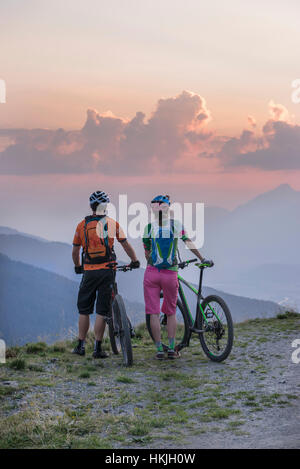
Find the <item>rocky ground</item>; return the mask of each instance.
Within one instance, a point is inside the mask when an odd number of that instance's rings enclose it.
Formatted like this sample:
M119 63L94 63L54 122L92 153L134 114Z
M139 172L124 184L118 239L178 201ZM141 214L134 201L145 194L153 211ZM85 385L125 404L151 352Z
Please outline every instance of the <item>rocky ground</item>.
M235 326L235 339L233 351L227 360L219 364L211 361L203 354L197 336L192 341L191 346L183 351L181 360L159 362L153 358L155 349L143 325L138 328L138 336L134 340L134 367L124 368L120 355L99 361L91 359L91 337L86 357L82 358L71 354L72 343L61 343L50 346L40 343L9 349L7 363L0 366L0 448L300 448L300 364L292 363L293 341L300 338L300 317L286 314L282 318L249 321Z

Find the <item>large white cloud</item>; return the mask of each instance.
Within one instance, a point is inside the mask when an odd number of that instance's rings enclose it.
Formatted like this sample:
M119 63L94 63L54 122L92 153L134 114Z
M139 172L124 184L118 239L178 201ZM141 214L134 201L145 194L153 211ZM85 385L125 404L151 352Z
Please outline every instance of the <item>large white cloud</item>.
M259 133L254 116L248 116L248 128L244 129L239 137L223 137L207 131L206 124L212 117L203 97L188 91L184 91L175 97L160 99L153 114L147 120L144 113L138 111L132 120L124 120L108 112L103 114L91 109L87 111L86 123L82 129L75 131L37 129L0 130L0 138L6 138L9 144L0 154L0 173L5 174L89 173L94 172L117 175L152 174L179 172L200 172L208 167L212 170L231 171L233 167L247 166L270 170L300 168L300 126L294 125L285 106L270 101L269 106L270 118Z
M190 142L208 138L203 129L210 117L210 113L206 106L205 100L201 96L184 90L177 97L160 99L155 110L150 118L146 121L143 112L138 112L134 118L128 122L109 113L101 114L94 110L88 110L86 123L81 130L71 132L60 129L56 131L44 130L25 130L9 131L10 136L14 136L14 144L8 146L0 155L0 173L17 174L61 173L69 172L74 173L97 171L104 173L134 173L147 170L162 171L171 171L173 162L189 149Z

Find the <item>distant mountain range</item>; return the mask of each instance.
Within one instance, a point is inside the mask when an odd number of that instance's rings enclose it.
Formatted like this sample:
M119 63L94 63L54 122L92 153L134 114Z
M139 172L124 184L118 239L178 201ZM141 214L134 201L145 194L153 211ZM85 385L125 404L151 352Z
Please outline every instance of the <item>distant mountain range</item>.
M33 234L24 233L12 228L4 226L0 226L0 234L11 235L20 235L38 240L45 242L49 242L48 241L41 237L33 235Z
M76 325L76 302L77 284L66 278L41 269L23 263L10 260L7 256L0 254L0 335L9 344L24 343L36 340L40 338L51 342L66 335L69 328Z
M300 237L300 192L295 191L289 185L284 184L271 191L260 195L230 212L222 220L218 217L211 223L205 224L205 249L215 257L218 264L222 265L222 271L230 262L238 270L242 270L244 265L246 269L264 264L300 264L300 250L298 246Z
M2 229L0 227L0 252L5 254L13 260L21 261L23 262L64 276L75 281L78 281L78 277L74 272L73 262L71 256L72 248L70 244L59 242L51 242L29 236L22 233L2 233Z

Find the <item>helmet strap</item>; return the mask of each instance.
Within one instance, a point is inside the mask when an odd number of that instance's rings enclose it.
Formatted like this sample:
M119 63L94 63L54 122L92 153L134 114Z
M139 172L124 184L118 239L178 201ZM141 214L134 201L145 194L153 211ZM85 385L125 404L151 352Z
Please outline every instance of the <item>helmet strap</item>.
M152 212L151 217L152 218L154 214L154 219L160 226L164 220L171 218L170 217L170 210L163 210L165 211L160 210L158 211Z

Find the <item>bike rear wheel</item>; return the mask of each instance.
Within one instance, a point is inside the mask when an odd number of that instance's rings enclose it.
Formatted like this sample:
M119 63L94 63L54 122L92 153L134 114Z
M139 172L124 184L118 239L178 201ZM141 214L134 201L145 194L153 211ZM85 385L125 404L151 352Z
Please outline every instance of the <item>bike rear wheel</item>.
M185 314L181 301L177 299L176 317L177 323L175 343L176 341L176 348L179 350L185 346L187 346L189 335L189 325L188 320ZM168 342L167 321L167 317L164 313L160 313L161 335L161 339L164 350L167 351L169 343ZM146 325L151 338L155 342L151 328L150 318L151 314L146 314Z
M201 304L204 315L204 317L200 309L197 319L197 328L205 331L198 334L202 348L207 357L213 361L220 362L226 359L230 353L233 345L234 332L233 323L230 311L224 300L220 297L215 295L211 295L205 298L204 298Z
M125 366L131 366L133 362L133 357L131 339L131 334L128 317L127 316L125 307L124 302L121 296L118 293L113 300L112 309L112 318L111 325L109 328L109 332L112 349L115 354L119 354L122 350L123 357L123 361Z

